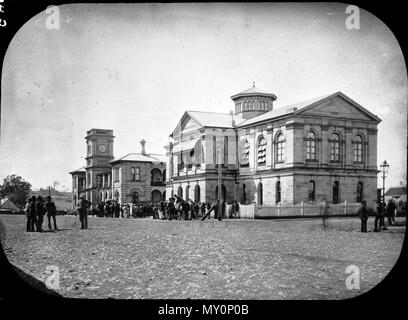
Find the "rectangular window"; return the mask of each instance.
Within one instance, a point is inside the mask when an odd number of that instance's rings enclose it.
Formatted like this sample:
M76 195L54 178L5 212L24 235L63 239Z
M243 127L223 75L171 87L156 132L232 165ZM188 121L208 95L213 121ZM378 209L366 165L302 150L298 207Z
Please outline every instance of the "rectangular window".
M140 169L141 168L137 167L135 169L135 181L139 181L140 179Z
M115 171L115 182L119 182L120 180L120 168L116 168Z
M135 168L133 167L131 167L131 180L134 181L136 180L136 175Z
M216 164L217 164L217 157L216 142L216 136L213 136L213 163Z
M228 163L228 138L226 135L224 138L224 165L227 165Z

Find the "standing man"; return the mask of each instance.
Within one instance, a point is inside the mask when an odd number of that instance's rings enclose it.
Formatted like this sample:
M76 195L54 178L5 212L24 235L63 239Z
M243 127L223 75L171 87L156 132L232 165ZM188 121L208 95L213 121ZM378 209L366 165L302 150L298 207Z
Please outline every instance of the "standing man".
M388 222L389 225L393 225L393 219L395 224L394 213L395 215L396 206L393 200L391 199L389 199L389 200L386 207L386 211Z
M28 202L25 209L26 209L27 221L27 232L33 232L35 231L36 219L36 198L37 197L33 196L28 200Z
M44 202L41 196L39 196L37 197L36 206L37 224L37 232L43 232L42 226L43 222L43 218L46 211L45 207L44 206Z
M53 220L54 226L54 230L57 230L56 218L56 214L57 212L55 204L52 200L50 196L47 196L47 201L45 205L47 212L48 224L49 230L52 230L51 223L51 217Z
M90 205L90 202L86 200L84 196L82 195L80 198L80 200L78 206L78 210L81 226L80 230L81 229L87 229L87 212Z
M361 220L361 232L366 233L367 231L368 212L366 205L366 200L362 201L361 206L358 211L358 214Z
M375 224L374 228L374 232L378 232L381 230L387 230L387 229L384 224L384 207L382 201L378 200L377 199L376 215L374 224ZM378 224L379 221L379 226Z

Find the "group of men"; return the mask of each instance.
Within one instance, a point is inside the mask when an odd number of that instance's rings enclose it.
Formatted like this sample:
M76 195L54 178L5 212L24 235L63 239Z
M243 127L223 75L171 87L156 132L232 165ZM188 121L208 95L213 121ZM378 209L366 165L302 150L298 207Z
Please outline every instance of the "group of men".
M376 212L374 223L374 227L373 232L380 232L380 230L387 230L385 223L385 214L388 219L388 226L395 224L395 216L396 206L393 200L390 199L385 207L383 202L377 199L376 206ZM361 222L361 232L367 233L368 211L366 201L362 201L361 207L359 209L358 214L360 218Z
M130 218L142 218L151 216L155 219L180 220L205 219L210 217L213 211L216 219L227 218L226 205L225 201L221 201L221 208L222 214L218 214L220 203L218 200L212 203L199 202L195 202L191 200L186 201L181 198L176 196L166 201L161 201L157 203L142 201L131 204L129 203L119 204L113 201L99 203L96 208L90 209L91 203L81 196L77 208L81 224L81 229L87 229L87 217L89 213L94 216L103 217ZM239 205L236 200L229 206L228 218L239 218Z
M55 204L50 196L47 196L47 202L44 201L41 196L33 196L28 199L25 209L27 219L26 232L42 232L44 231L42 227L45 213L47 214L48 222L48 226L50 230L52 230L51 219L53 220L54 230L57 230L56 218L57 210Z

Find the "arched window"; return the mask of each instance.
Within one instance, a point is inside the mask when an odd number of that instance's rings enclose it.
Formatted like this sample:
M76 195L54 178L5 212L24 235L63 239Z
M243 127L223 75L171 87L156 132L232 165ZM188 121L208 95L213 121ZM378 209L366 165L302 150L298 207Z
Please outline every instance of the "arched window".
M137 191L133 191L132 194L132 202L135 203L139 202L139 193Z
M257 161L258 165L265 165L266 163L266 139L261 135L258 140L258 157Z
M247 185L243 184L242 189L242 196L241 203L244 203L245 205L246 201L246 186Z
M221 191L221 200L226 200L226 188L224 184L222 184ZM215 189L215 199L218 199L218 184Z
M151 182L153 183L158 182L162 182L163 176L161 170L157 168L153 168L151 171Z
M363 184L362 182L358 182L357 187L356 198L356 202L362 202L363 198Z
M181 198L183 198L183 190L181 186L179 186L177 192L177 196Z
M309 131L307 134L306 139L306 160L316 160L316 135L313 131Z
M363 139L361 135L357 135L353 143L354 143L354 162L358 163L362 163L363 161Z
M222 164L227 165L228 165L228 136L224 136L224 140L223 144L224 150L223 149L224 155L224 160L223 158L224 163Z
M281 202L281 185L280 181L277 181L276 184L276 189L275 202L277 203Z
M243 111L247 111L247 103L248 102L244 101L243 106Z
M333 203L335 204L339 203L340 193L339 187L339 183L338 181L334 181L333 188Z
M257 193L258 191L257 196L258 194L257 199L257 203L258 205L262 205L263 203L263 186L261 182L258 184Z
M315 201L315 181L311 180L309 182L309 188L308 197L309 201Z
M249 166L249 159L250 145L247 139L245 139L242 144L241 165L242 167L246 167Z
M340 138L339 134L335 133L333 133L331 137L331 144L330 161L335 162L340 162Z
M284 137L282 133L279 133L276 138L276 148L275 155L276 162L283 162L284 160Z
M151 195L151 199L153 203L156 203L161 201L161 197L162 195L160 191L158 190L153 190Z
M186 186L185 195L185 199L187 202L190 198L189 197L190 186L188 185Z
M197 184L194 189L194 201L196 202L200 202L200 186Z

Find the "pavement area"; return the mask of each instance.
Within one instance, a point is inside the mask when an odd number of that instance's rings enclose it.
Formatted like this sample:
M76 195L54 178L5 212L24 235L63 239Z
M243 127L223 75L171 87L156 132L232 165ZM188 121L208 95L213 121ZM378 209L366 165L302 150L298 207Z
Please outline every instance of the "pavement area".
M0 215L2 246L10 263L36 279L43 282L48 278L47 266L53 265L59 268L60 288L55 291L64 297L134 299L341 299L357 296L369 290L379 283L390 271L399 257L405 233L405 218L396 219L399 226L391 226L386 232L372 233L374 218L369 219L369 233L359 233L360 223L357 218L329 218L327 228L323 228L322 219L246 220L171 221L147 219L126 219L89 217L89 230L80 230L77 216L57 216L59 230L40 233L25 231L26 219L24 215ZM360 271L360 289L347 289L346 280L349 275L345 269L351 265L357 266Z

